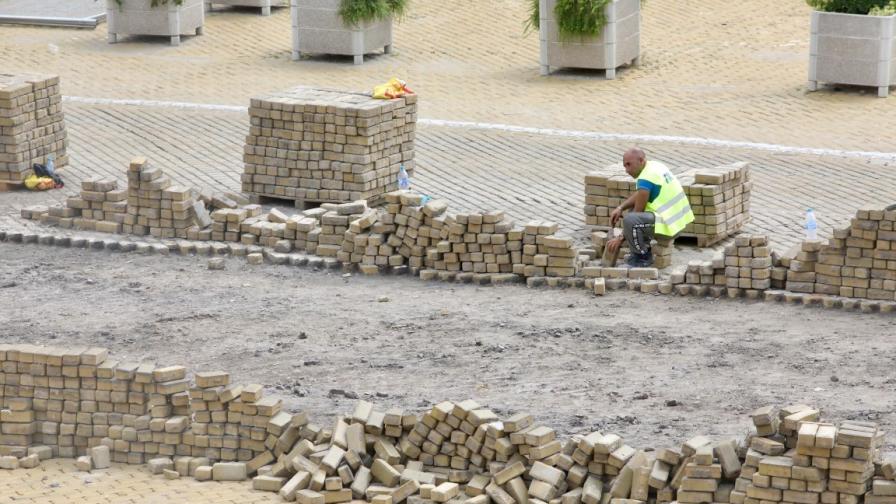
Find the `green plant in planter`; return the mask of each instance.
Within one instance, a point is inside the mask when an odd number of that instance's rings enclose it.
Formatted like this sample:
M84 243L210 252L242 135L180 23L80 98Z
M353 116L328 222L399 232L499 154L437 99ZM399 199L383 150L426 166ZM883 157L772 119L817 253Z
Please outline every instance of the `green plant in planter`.
M810 6L818 11L868 15L891 15L896 13L896 0L806 0Z
M407 10L409 0L341 0L339 14L345 23L349 25L357 26L365 22L382 20L391 17L399 18L403 16Z
M174 3L176 5L182 5L184 0L152 0L151 7L158 7L156 6L166 5L170 3ZM123 3L127 0L115 0L119 8L123 7Z
M557 0L554 11L556 21L561 38L569 38L583 36L587 37L600 35L607 22L604 8L614 0ZM540 0L530 0L530 15L526 22L526 31L540 29Z

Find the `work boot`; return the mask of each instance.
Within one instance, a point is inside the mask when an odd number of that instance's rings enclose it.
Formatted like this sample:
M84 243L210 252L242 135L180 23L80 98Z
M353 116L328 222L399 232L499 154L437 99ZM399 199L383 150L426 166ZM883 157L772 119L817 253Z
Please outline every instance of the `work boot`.
M651 266L653 262L653 257L651 252L647 252L649 253L643 254L631 253L626 263L626 267L637 268L643 268Z

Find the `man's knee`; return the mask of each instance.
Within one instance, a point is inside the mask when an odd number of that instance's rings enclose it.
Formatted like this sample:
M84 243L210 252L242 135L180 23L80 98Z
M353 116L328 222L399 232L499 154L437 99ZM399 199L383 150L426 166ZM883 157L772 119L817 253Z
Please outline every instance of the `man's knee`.
M633 213L627 213L623 218L623 226L628 229L632 229L635 225L639 223L640 221L637 216Z

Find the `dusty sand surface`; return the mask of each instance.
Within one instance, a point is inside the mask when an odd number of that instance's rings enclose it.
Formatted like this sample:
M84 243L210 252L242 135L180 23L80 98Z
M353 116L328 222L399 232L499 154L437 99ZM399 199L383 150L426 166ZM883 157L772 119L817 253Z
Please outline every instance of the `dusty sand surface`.
M896 423L896 344L896 318L885 314L869 315L766 303L653 296L621 292L599 298L581 290L535 290L522 287L483 287L425 282L405 277L366 278L285 266L250 266L240 259L228 259L225 271L208 271L206 258L149 256L0 243L0 342L107 346L116 360L141 360L186 365L192 370L229 370L237 383L262 383L291 409L307 409L317 423L328 425L336 412L350 412L357 396L384 408L396 406L419 412L437 401L473 398L503 415L526 410L565 434L601 429L616 432L636 447L674 445L692 435L741 436L749 429L748 411L766 404L804 403L820 407L827 420L871 419L890 431Z

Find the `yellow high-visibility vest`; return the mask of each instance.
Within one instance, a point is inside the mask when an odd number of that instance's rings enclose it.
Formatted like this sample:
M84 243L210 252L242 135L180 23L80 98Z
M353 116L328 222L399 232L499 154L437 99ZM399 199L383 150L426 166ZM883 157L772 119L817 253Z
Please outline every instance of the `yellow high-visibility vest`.
M655 233L663 236L674 237L683 230L689 224L694 221L694 215L689 204L687 196L678 180L665 164L655 161L648 161L637 179L643 179L660 187L660 192L653 201L647 203L645 211L655 214Z

